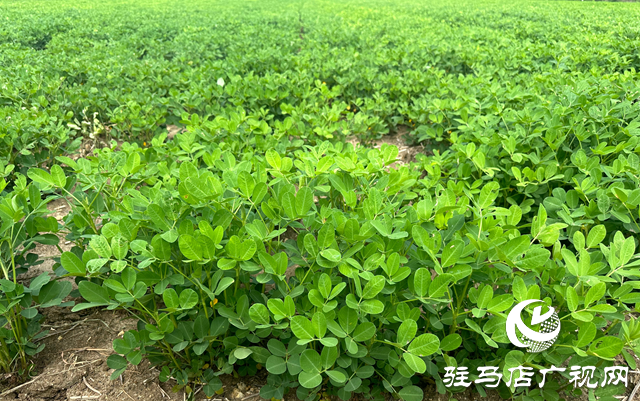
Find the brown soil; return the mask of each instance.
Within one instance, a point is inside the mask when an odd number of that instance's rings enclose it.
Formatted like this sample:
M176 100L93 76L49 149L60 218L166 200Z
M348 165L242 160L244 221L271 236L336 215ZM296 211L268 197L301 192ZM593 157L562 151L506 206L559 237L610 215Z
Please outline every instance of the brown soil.
M396 163L392 163L390 167L395 168L401 165L405 165L410 163L416 161L416 156L420 154L428 154L428 149L421 145L412 146L407 144L405 138L408 132L407 128L403 126L399 126L398 131L394 134L385 135L381 138L373 141L369 146L378 150L384 144L395 145L399 150ZM346 140L347 143L351 143L354 147L363 146L357 137L351 137Z
M116 149L119 150L124 142L123 140L113 139L108 139L103 135L99 135L94 138L84 137L78 150L73 154L68 156L73 160L76 160L80 158L85 158L93 155L95 149L110 148L112 140L116 140ZM187 131L183 128L175 125L166 125L167 137L169 140L173 139L175 135ZM111 129L111 127L106 127L107 134Z
M174 125L167 125L166 128L168 132L168 136L166 137L170 140L173 139L174 136L179 133L185 132L185 128Z

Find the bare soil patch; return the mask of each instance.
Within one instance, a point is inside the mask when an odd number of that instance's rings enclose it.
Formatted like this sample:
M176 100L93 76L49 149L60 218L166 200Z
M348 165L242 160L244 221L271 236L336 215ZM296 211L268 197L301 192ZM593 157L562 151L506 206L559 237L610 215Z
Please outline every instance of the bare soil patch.
M379 150L383 144L395 145L398 149L398 155L396 163L391 164L391 167L394 168L400 165L405 165L410 163L416 161L416 156L420 154L429 154L429 149L422 145L410 145L405 138L409 131L407 127L399 126L397 133L385 135L379 139L371 141L370 145L368 146ZM346 139L346 143L350 143L355 147L360 146L364 146L357 137L351 137Z

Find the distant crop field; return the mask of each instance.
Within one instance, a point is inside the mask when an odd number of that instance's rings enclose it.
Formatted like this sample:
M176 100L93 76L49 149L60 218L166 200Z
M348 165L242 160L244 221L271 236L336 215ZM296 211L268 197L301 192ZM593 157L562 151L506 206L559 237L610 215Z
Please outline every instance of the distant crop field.
M498 399L555 401L574 398L608 401L638 392L640 284L640 6L629 2L370 0L160 1L0 0L0 396L35 401L98 399L251 401L259 397L272 401L401 400L405 401Z
M558 115L552 108L567 87L577 88L577 98L600 99L596 103L635 96L634 71L639 65L637 7L632 4L557 2L473 2L465 3L394 1L297 2L293 1L240 2L233 5L218 2L123 2L105 3L74 1L36 2L4 1L0 3L0 107L1 163L27 167L46 163L47 157L77 148L80 130L67 126L77 120L100 121L111 136L147 141L166 124L177 124L185 113L232 119L235 114L243 130L316 139L354 135L366 138L395 132L400 124L408 127L416 141L444 138L446 132L515 130L540 123L540 117ZM226 86L216 85L221 77Z

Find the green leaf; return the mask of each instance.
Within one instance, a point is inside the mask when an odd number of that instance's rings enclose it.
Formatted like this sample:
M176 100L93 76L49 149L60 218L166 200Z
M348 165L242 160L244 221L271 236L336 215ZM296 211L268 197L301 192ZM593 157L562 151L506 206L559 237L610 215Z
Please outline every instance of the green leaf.
M444 351L452 351L458 348L459 348L462 343L462 338L459 334L455 333L453 333L443 338L440 344L440 348Z
M270 149L266 151L265 157L270 166L277 170L280 170L282 165L282 161L280 156L277 152L272 149Z
M477 304L479 308L483 309L487 308L487 307L493 298L493 288L489 285L485 285L478 296L477 300Z
M63 170L59 165L55 164L51 167L51 179L55 186L59 188L63 188L67 185L66 184L67 181Z
M110 300L108 290L94 283L87 281L81 281L78 285L79 291L83 298L91 303L108 304Z
M84 263L74 254L70 252L63 252L60 258L60 262L62 266L69 274L77 276L86 276L86 267Z
M90 247L100 256L109 259L112 255L111 247L109 245L108 241L105 237L101 235L97 235L92 238L90 242Z
M346 382L346 377L342 372L335 370L328 370L330 371L325 371L325 374L332 380L338 383L342 383Z
M296 210L298 216L305 216L309 211L313 205L313 192L310 188L306 187L301 187L296 195Z
M78 312L87 309L106 305L103 303L96 303L93 302L89 303L80 303L75 305L71 310L73 312Z
M319 308L325 307L324 306L325 301L324 299L318 290L313 289L309 291L308 296L309 301L315 306Z
M358 377L352 377L349 381L345 386L344 389L347 391L354 391L360 388L362 381L363 380Z
M284 303L281 299L276 299L272 298L267 300L267 306L271 312L275 315L276 319L281 319L286 316L290 316L287 312Z
M296 202L295 197L293 193L287 191L282 197L281 204L287 217L291 219L297 219Z
M268 186L263 182L258 182L255 187L253 193L251 197L254 203L258 204L262 201L264 197L268 192Z
M316 338L323 338L326 333L327 327L327 320L323 312L318 311L314 314L312 318L312 325Z
M520 276L516 276L513 281L512 287L512 291L514 296L518 302L521 302L527 299L527 287L523 280Z
M49 173L41 169L37 168L30 168L27 173L28 177L33 181L42 185L45 189L56 185Z
M417 332L417 325L416 320L408 319L403 321L398 330L397 339L397 343L403 347L412 340L413 340Z
M225 249L230 257L237 260L243 261L251 259L257 250L257 246L253 239L249 239L241 241L239 237L234 235L229 240L229 241L225 247Z
M616 313L617 311L616 307L612 305L604 304L597 304L588 308L588 311L592 312L601 313Z
M381 301L377 300L365 300L367 301L363 301L360 305L361 310L365 313L370 314L379 314L383 312L384 310L384 305Z
M549 260L551 253L547 249L541 248L532 248L526 253L525 258L521 260L516 263L517 266L524 270L535 270L541 268Z
M326 369L330 369L336 361L338 357L338 349L335 347L329 347L325 346L322 350L321 355L322 366Z
M429 333L427 334L423 334L414 339L409 346L408 351L413 354L420 356L427 356L437 352L440 346L440 342L437 336Z
M452 275L446 273L445 274L441 274L435 277L431 283L429 287L429 296L432 298L438 298L442 296L447 292L448 286L452 279Z
M258 257L260 261L264 267L265 272L273 274L277 274L275 270L278 270L278 264L275 258L271 255L266 252L262 251L258 252Z
M245 171L241 171L238 175L238 187L242 193L246 198L250 198L256 185L255 180L249 173Z
M606 229L604 225L596 225L590 229L587 238L586 244L588 248L593 248L597 246L602 242L606 236Z
M127 290L122 283L116 280L112 279L107 279L104 281L104 285L109 288L117 292L122 293L127 293Z
M240 347L241 348L236 348L233 353L234 356L238 359L245 359L250 356L253 352L252 350L248 348Z
M422 401L424 397L423 390L416 386L407 386L401 389L398 393L399 397L404 401Z
M331 294L331 291L332 285L330 277L325 273L323 273L320 277L318 283L318 290L321 295L326 299L328 299Z
M318 246L322 249L328 248L334 242L335 238L335 230L331 224L324 224L318 233L318 237L317 242ZM306 239L305 237L305 248L307 248ZM310 234L306 235L309 236Z
M576 311L579 304L579 300L578 296L574 287L570 286L568 286L566 292L566 297L567 305L568 309L572 312Z
M298 377L299 382L302 387L310 389L319 386L322 382L322 378L319 373L315 373L301 372Z
M160 235L162 239L163 239L169 243L173 243L178 239L179 235L177 230L176 229L172 229Z
M336 297L341 293L344 288L346 288L346 283L344 282L340 282L339 284L334 287L331 291L330 296L327 298L330 300Z
M129 365L128 364L125 358L119 355L115 354L111 355L107 358L107 365L110 369L114 369L118 370L121 369L125 369Z
M165 214L163 210L159 205L155 204L149 204L146 211L148 216L151 220L160 230L165 231L170 231L172 228L167 222L165 218Z
M389 228L385 223L385 222L377 220L372 220L371 223L381 235L387 237L391 235L391 232Z
M631 304L640 303L640 293L636 292L632 292L624 295L620 297L620 302Z
M193 236L186 234L180 236L178 242L180 250L186 259L198 261L202 260L202 249L200 244Z
M312 323L306 318L302 316L297 315L292 317L290 324L293 334L298 338L302 340L310 339L314 339L314 332Z
M523 254L529 249L530 245L530 239L527 235L523 235L515 238L511 240L504 245L504 252L507 259L513 261L517 257Z
M60 305L60 304L65 297L68 296L72 289L72 284L68 281L52 281L43 286L39 291L38 300L42 303L43 307Z
M418 373L423 374L426 370L426 364L423 359L413 354L409 353L403 353L403 358L411 370Z
M501 312L507 309L513 305L514 300L512 294L505 294L492 298L487 307L488 310L492 312Z
M320 252L320 254L325 258L333 262L338 262L341 260L342 256L339 252L333 249L326 249Z
M253 304L249 310L249 315L252 320L257 323L263 325L268 325L270 322L270 317L269 312L264 304L257 303Z
M349 308L345 306L339 311L338 316L339 321L340 325L344 331L348 334L352 332L356 328L358 321L358 314L354 310Z
M199 299L197 293L192 290L187 288L180 293L179 299L180 307L183 309L191 309L197 305Z
M424 297L427 295L429 287L431 283L431 274L428 269L423 268L419 268L415 273L414 278L414 287L416 294L420 297Z
M478 201L480 209L485 209L489 207L495 200L498 195L499 185L496 181L491 181L483 187L480 193Z
M633 256L635 251L636 246L634 241L634 237L630 236L624 240L620 249L620 265L622 266L626 265Z
M129 241L125 240L122 235L117 235L111 239L111 251L116 259L122 260L127 256L127 252L129 252Z
M577 341L575 345L578 347L583 347L587 345L595 338L597 331L596 327L594 323L589 322L583 324L580 328L578 333L578 337Z
M40 289L48 283L49 283L51 279L48 273L46 272L45 272L32 279L29 285L29 288L32 294L35 295L39 293Z
M195 319L194 324L194 333L198 339L202 339L209 334L209 319L203 314L199 314L197 318Z
M286 369L286 361L282 358L278 356L272 355L267 359L266 368L269 373L279 375L285 373Z
M599 300L605 295L606 289L606 283L600 282L591 287L587 293L585 297L584 305L586 309L595 301Z
M441 264L442 268L453 265L457 262L464 251L465 246L463 240L454 240L445 246L443 250L441 260Z
M218 283L218 284L214 293L215 296L219 295L223 293L225 289L232 285L235 281L236 280L230 277L223 277Z
M428 249L428 245L430 240L429 233L422 227L418 225L414 225L412 228L412 237L417 245L425 249Z
M321 158L316 165L316 173L323 173L329 170L329 168L333 165L334 161L333 157L328 156L324 156L326 157Z
M166 307L172 309L176 309L180 307L179 297L178 296L176 292L173 288L169 288L164 291L162 295L163 296L163 300Z
M224 258L222 258L217 261L217 267L223 271L228 270L235 268L236 264L235 260Z
M374 276L365 286L362 295L363 299L370 299L376 296L381 292L384 287L386 281L383 276Z
M573 318L584 322L589 322L593 320L594 316L592 313L585 311L578 311L576 312L572 312L571 315Z
M617 337L605 336L601 337L591 344L589 351L595 354L600 357L605 358L613 358L620 354L624 346L625 341Z
M375 335L376 331L376 327L373 323L369 322L365 322L357 326L352 336L355 341L362 342L370 340Z
M316 351L311 349L306 349L308 350L303 351L300 357L300 363L302 368L304 372L315 373L319 373L322 368L322 360L320 355Z
M326 347L332 348L337 346L339 342L337 338L333 337L325 337L321 339L320 340L321 344L322 344Z
M127 266L127 262L125 261L119 260L121 261L115 261L110 264L110 270L115 273L119 273Z
M281 357L285 357L286 355L286 348L284 344L280 341L276 339L273 338L268 341L267 346L269 350L273 355Z
M38 314L38 310L35 308L28 308L26 309L22 309L20 312L21 315L27 319L32 319Z

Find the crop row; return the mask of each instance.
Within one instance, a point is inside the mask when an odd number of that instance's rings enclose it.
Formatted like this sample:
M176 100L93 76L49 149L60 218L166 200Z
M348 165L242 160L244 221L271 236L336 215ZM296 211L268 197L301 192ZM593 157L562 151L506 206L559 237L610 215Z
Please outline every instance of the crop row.
M280 0L261 4L212 5L195 2L187 6L173 4L123 4L119 9L71 2L41 3L28 9L11 3L0 9L0 18L12 22L0 28L0 66L3 82L0 92L1 175L8 176L14 165L24 173L28 167L49 165L56 155L77 150L81 137L112 137L147 142L167 124L178 124L185 112L216 121L220 129L230 132L241 130L280 137L293 136L314 141L355 135L365 140L397 130L400 125L408 126L415 141L441 141L449 145L470 130L481 136L514 132L523 137L543 131L539 123L570 125L580 118L603 118L607 124L630 124L637 116L635 111L618 113L619 102L637 102L637 10L627 5L588 5L551 3L543 5L498 4L422 5L399 1L389 5L372 2L366 6L351 2L302 4Z
M321 387L347 401L356 392L376 399L388 391L406 400L421 400L424 383L433 382L442 392L444 366L498 366L508 379L509 367L572 364L610 366L619 354L633 367L640 327L630 314L638 302L636 241L629 232L637 220L640 189L626 189L638 156L620 154L613 167L583 160L577 151L566 169L531 174L540 183L503 188L496 174L479 179L445 176L433 160L388 169L399 153L394 146L370 149L327 143L295 149L285 143L257 144L236 143L235 155L212 135L193 140L189 131L167 142L157 137L148 149L124 143L122 150L102 149L89 159L60 158L50 171L31 169L2 203L5 275L1 282L5 303L20 302L4 310L9 322L16 315L26 321L36 316L37 308L60 304L72 287L62 277L74 277L79 289L71 294L84 298L73 310L97 307L126 310L139 319L138 327L113 342L116 353L108 361L116 376L145 358L162 367L161 380L175 379L188 392L201 385L209 396L220 388L220 373L254 374L263 366L270 373L261 397L280 398L293 387L300 399L315 399ZM553 347L543 353L525 353L510 346L505 329L506 314L514 302L540 298L557 309L562 323L562 334ZM76 244L54 267L55 279L46 274L27 287L11 279L10 262L23 269L38 262L28 252L33 242L56 243L55 231ZM47 215L40 191L66 199L73 208L60 227ZM554 400L565 387L558 380L527 394ZM35 339L24 336L26 349L35 352L38 327L30 324ZM571 180L551 180L568 168L576 170ZM502 385L499 393L506 398L523 390ZM596 392L603 397L621 391L620 387L603 387ZM612 177L590 178L601 167ZM590 170L578 167L582 162L594 164ZM18 350L22 340L14 341L12 351ZM529 191L538 184L545 190Z
M34 356L42 349L41 308L56 307L123 309L139 320L136 328L113 342L115 353L107 360L115 378L145 358L161 368L160 380L173 380L190 395L200 386L209 397L221 388L221 374L252 375L264 368L269 374L260 396L281 399L294 388L299 399L318 400L321 389L346 401L356 394L381 400L387 392L408 401L420 401L427 382L444 393L443 375L447 366L496 366L509 379L510 368L573 365L608 367L622 359L635 370L640 328L634 315L640 302L637 244L640 231L640 162L635 7L621 4L525 3L418 4L414 1L297 3L280 0L260 4L124 3L117 9L80 2L34 2L29 10L19 3L2 4L0 39L0 144L0 370L27 373ZM555 345L541 353L522 352L510 345L504 322L513 303L538 298L557 310L563 328ZM397 164L398 149L384 144L377 150L342 142L353 134L364 142L406 126L411 141L428 143L433 152L407 164ZM36 243L57 245L61 236L75 245L52 268L27 283L19 276L42 262L33 251ZM555 400L574 389L555 379L542 388L524 389L502 384L497 390L503 398ZM57 198L68 202L72 211L58 224L46 207ZM103 142L87 158L72 157L83 141ZM624 390L613 385L593 392L603 400ZM165 126L179 123L185 131L168 137ZM64 302L69 295L83 300Z

